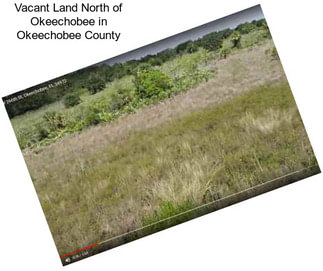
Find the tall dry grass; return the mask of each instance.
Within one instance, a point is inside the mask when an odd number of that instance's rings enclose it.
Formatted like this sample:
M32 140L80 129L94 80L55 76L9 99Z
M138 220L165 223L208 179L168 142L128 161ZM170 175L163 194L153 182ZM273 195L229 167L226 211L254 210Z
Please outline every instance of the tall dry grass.
M82 141L76 138L72 149L81 148L69 154L68 159L63 155L58 159L54 159L55 155L50 147L45 151L35 154L38 158L28 160L28 165L33 164L30 171L45 214L60 253L68 251L85 244L104 240L125 233L200 205L231 194L302 168L317 164L315 158L291 93L288 84L286 82L275 85L264 85L221 104L210 105L204 108L164 122L155 127L146 128L139 131L135 129L107 145L103 144L92 153L83 150ZM43 167L43 172L38 172L32 170ZM83 152L88 155L79 155Z

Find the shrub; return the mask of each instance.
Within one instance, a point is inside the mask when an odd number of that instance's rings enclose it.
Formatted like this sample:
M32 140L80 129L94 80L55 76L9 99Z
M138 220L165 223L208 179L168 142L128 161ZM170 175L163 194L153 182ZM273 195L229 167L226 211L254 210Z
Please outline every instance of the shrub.
M231 37L231 41L233 49L234 48L240 48L241 46L241 35L238 31L234 31Z
M48 111L50 112L46 112L43 117L50 130L57 130L61 129L65 127L63 115L54 111Z
M109 109L112 111L117 111L123 108L124 105L126 105L126 103L123 99L119 97L114 97L116 98L113 98L109 106Z
M38 136L37 141L40 141L48 137L50 133L49 130L44 127L43 127L40 125L38 126L37 127L38 132L37 136L37 138Z
M121 110L124 106L130 103L133 99L130 92L132 91L128 89L121 89L116 92L118 93L113 95L110 103L109 106L110 111L117 111Z
M64 98L64 104L66 108L75 106L76 105L80 103L81 101L81 100L78 94L76 93L72 93L68 95Z
M221 48L220 53L220 57L226 59L229 54L230 54L231 50L228 48Z
M85 119L86 126L97 125L101 122L100 117L98 113L94 111L89 111Z
M139 64L138 65L134 70L133 69L132 75L135 76L140 72L144 70L148 70L153 68L154 67L150 64L152 63L143 62Z
M158 97L166 92L172 88L172 81L170 77L161 71L156 69L151 69L149 70L144 70L137 73L134 80L136 95L141 99L150 99L156 97Z

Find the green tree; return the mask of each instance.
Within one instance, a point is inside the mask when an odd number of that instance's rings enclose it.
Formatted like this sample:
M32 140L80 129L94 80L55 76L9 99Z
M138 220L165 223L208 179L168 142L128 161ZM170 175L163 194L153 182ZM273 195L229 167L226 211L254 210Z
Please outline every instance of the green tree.
M193 53L198 51L198 49L199 49L197 44L194 42L190 42L187 47L186 51L189 53Z
M84 87L92 94L94 94L98 92L103 90L105 86L105 82L101 77L96 74L91 74L93 75L90 75Z
M247 34L253 30L256 29L257 26L253 23L246 22L246 23L241 24L237 26L235 30L240 32L242 34Z
M232 30L230 29L225 29L218 32L213 32L208 34L204 36L199 40L194 43L197 45L203 47L203 48L212 51L213 49L213 51L217 50L222 47L222 45L223 39L227 38L232 32Z

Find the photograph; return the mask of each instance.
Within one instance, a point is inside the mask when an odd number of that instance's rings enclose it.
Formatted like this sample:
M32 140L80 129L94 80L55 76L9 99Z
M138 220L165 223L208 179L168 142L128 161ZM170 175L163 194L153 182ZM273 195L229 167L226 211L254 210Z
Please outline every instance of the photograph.
M148 235L319 173L320 169L304 126L261 7L258 5L73 72L2 98L20 148L63 265L69 264Z

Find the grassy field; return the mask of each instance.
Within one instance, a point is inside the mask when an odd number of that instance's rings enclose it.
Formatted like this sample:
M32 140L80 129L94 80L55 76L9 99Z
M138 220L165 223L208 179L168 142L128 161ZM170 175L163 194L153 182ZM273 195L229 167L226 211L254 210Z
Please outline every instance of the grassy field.
M140 131L128 132L127 136L102 149L81 162L77 157L67 163L77 163L80 171L62 175L58 172L53 171L51 166L44 160L42 165L47 173L46 178L33 180L58 248L61 253L73 249L79 245L106 239L121 234L199 205L231 194L282 175L317 164L290 90L286 82L274 85L265 85L252 90L218 106L210 106L175 120L170 120L156 127ZM61 166L69 167L64 160L60 160Z
M201 205L273 179L317 164L278 56L273 54L275 48L266 28L258 28L250 33L241 36L241 45L234 49L230 38L225 39L220 50L210 51L200 48L196 52L179 54L156 69L170 78L172 84L168 94L151 99L139 99L135 94L135 75L128 75L106 84L105 89L93 95L83 89L78 89L82 102L68 109L61 100L13 118L12 123L50 228L60 254L88 244L108 239L151 224ZM119 96L125 93L130 102L119 108ZM47 135L42 128L51 124L52 128Z
M208 81L168 99L153 105L145 106L139 109L133 114L125 115L111 123L90 127L84 130L80 133L67 135L63 138L45 147L34 149L27 148L23 151L25 159L29 169L32 173L33 179L41 181L46 180L55 172L55 178L60 179L66 176L78 173L84 162L76 163L75 158L79 161L87 161L88 157L95 156L96 152L125 136L128 131L134 130L138 131L158 126L164 122L196 111L209 105L214 105L219 104L253 88L265 84L270 84L287 81L279 61L272 61L265 53L268 49L273 47L272 40L267 40L266 42L251 49L245 48L225 59L221 59L215 63L216 75ZM50 160L50 170L48 171L48 166ZM66 165L61 165L63 161Z

